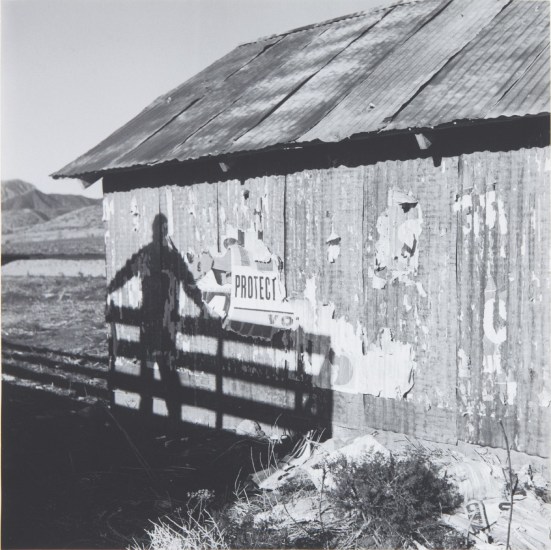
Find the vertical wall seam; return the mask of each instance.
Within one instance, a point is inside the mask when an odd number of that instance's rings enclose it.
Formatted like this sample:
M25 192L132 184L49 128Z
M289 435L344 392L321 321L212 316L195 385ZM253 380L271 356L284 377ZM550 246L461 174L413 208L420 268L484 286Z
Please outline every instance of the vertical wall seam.
M287 247L287 188L287 175L285 175L283 185L283 271L285 290L288 298L287 263L288 258Z
M455 437L458 442L461 438L461 401L459 371L459 350L463 342L462 327L462 322L457 323L456 339L455 376L456 401L455 406L456 413L455 426ZM456 311L457 319L459 319L462 311L461 292L460 278L461 278L459 263L460 259L460 244L463 241L460 239L461 213L459 209L455 216L455 281L456 303ZM455 195L455 200L461 200L461 180L460 176L462 171L460 167L463 158L459 155L457 169L457 180L454 187ZM452 217L454 204L451 205Z
M220 182L216 181L218 182L215 182L216 188L216 217L217 239L217 249L218 253L221 253L220 240L220 226L219 205L220 201L219 200L219 186Z

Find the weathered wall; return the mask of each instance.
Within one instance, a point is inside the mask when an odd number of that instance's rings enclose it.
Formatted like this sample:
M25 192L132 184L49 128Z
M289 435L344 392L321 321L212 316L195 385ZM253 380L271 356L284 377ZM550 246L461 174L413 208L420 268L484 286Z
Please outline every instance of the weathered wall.
M115 401L151 413L172 415L169 399L178 401L177 415L182 419L230 429L246 418L291 429L316 425L354 429L379 428L447 442L460 440L503 447L498 420L502 419L516 450L548 456L548 425L551 385L549 378L549 150L536 148L502 153L485 152L443 159L438 167L431 159L383 162L364 167L304 171L286 175L198 184L162 186L162 182L151 181L152 187L107 194L104 201L113 342ZM258 274L280 302L255 325L239 297L234 272ZM181 387L178 395L166 395L174 385Z

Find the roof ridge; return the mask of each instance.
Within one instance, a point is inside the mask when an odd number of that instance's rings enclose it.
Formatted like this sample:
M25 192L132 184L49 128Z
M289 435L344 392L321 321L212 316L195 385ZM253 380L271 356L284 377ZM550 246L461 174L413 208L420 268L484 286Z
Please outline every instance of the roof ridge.
M238 47L274 39L280 37L284 37L294 33L325 26L349 19L365 16L370 14L392 9L400 5L412 4L423 1L421 0L398 0L398 1L386 6L382 6L374 9L356 12L305 26L295 28L279 33L263 36L251 41L242 43L237 46Z

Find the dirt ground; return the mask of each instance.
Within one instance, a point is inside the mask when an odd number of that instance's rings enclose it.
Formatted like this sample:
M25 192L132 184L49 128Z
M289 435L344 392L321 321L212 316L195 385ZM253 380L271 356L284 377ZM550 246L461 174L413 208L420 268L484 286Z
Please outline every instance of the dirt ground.
M105 263L104 259L98 260L89 259L91 260L51 259L31 259L27 260L16 260L9 263L2 267L2 273L3 277L75 277L89 277L100 278L105 277Z
M249 439L211 430L170 430L162 424L153 425L138 417L122 417L112 412L109 405L107 344L107 330L104 320L105 279L88 277L2 277L2 508L2 548L125 548L135 539L140 539L151 525L149 521L177 511L187 505L192 491L211 488L218 499L227 500L239 474L245 475L252 456L259 457L267 452L265 445Z

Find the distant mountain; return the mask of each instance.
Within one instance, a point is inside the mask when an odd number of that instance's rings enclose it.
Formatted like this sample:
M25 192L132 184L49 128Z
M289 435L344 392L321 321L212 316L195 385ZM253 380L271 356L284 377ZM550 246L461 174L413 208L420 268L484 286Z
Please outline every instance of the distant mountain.
M1 198L2 204L6 200L16 196L22 195L37 188L33 185L20 179L15 179L13 180L7 180L1 182Z
M21 180L2 181L1 189L2 203L2 230L3 234L11 233L20 229L50 220L67 213L81 208L101 204L101 199L88 198L81 195L47 194L40 191L33 185Z
M79 195L47 194L40 191L32 184L19 180L2 181L2 257L23 255L30 256L60 256L104 255L104 231L102 221L102 210L101 199L92 199Z

